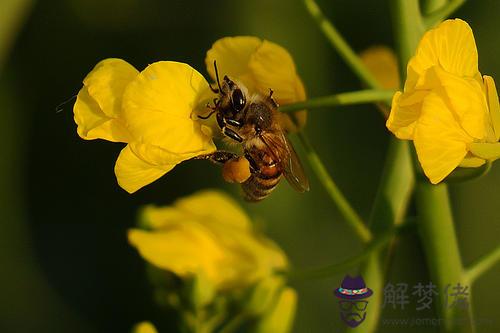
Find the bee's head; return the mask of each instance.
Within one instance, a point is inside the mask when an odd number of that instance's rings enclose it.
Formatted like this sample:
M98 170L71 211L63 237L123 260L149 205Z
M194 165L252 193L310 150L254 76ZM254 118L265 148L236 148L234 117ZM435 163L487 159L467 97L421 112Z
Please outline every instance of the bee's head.
M240 113L245 107L246 103L246 94L247 90L243 85L239 85L232 80L226 75L225 75L221 84L217 67L216 61L214 61L214 66L218 87L218 91L220 95L220 99L222 103L222 109L224 110L225 116L230 117L234 117Z
M226 76L224 76L224 80L221 88L221 93L227 100L230 104L230 106L234 112L234 113L238 113L243 110L246 104L246 90L242 85L241 87L233 81Z

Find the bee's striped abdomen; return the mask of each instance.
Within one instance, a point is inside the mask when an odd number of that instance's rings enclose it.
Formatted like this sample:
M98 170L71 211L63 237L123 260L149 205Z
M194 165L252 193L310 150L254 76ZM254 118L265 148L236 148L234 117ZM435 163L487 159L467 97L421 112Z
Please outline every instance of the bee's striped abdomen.
M283 166L276 160L275 153L268 149L270 148L264 149L255 145L251 145L245 149L245 155L249 161L252 167L251 175L249 179L242 184L242 187L246 200L253 202L259 201L265 198L272 192L279 182L283 173ZM262 140L257 142L262 145Z
M244 192L246 200L254 202L262 200L266 197L272 192L279 182L283 173L279 172L272 176L265 176L261 174L257 173L252 175L247 181L242 184L242 188Z

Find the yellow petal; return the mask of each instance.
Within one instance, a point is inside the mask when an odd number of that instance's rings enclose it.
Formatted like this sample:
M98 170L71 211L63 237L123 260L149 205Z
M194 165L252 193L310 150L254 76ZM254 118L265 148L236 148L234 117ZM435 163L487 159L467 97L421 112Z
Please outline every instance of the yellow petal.
M212 47L208 52L205 60L208 72L215 82L215 72L213 63L216 59L220 78L226 75L241 82L252 92L258 92L265 95L269 94L269 89L273 89L275 98L278 103L282 105L304 100L306 95L304 87L296 72L295 64L290 54L282 47L274 43L254 37L246 36L240 36L236 37L229 37L223 38L214 43Z
M408 64L408 77L405 86L405 91L414 87L419 76L423 74L425 70L433 66L440 66L446 71L457 76L474 78L478 73L478 54L473 34L469 25L465 22L459 19L444 21L437 27L425 33L417 48L416 55L412 58Z
M265 333L269 332L278 333L287 333L291 331L295 315L297 300L297 293L291 288L285 288L279 296L273 309L264 315L258 322L255 332L258 333Z
M495 136L495 141L500 141L500 109L499 100L494 80L491 76L483 76L486 89L487 97L488 101L489 113L491 121L491 125L493 128Z
M116 118L120 116L121 112L121 102L123 93L126 87L139 73L132 65L121 59L110 58L99 62L93 70L84 80L84 84L88 89L89 94L99 105L104 114L109 117Z
M281 105L283 105L305 100L305 92L304 87L297 74L294 62L291 56L286 49L274 43L264 40L262 43L252 55L248 64L248 68L255 81L255 86L257 91L264 95L268 94L271 88L274 92L273 98Z
M191 114L199 102L199 98L208 88L208 84L200 74L188 65L182 63L162 61L150 65L133 80L126 89L123 99L123 112L130 131L136 141L159 147L170 153L179 155L186 159L198 155L212 152L216 149L211 138L203 132L201 123L192 119Z
M387 128L399 139L410 140L414 137L415 124L421 113L421 109L423 98L429 93L427 92L416 91L416 92L403 94L400 92L396 92L392 100L391 111L388 119L386 123Z
M451 106L451 109L457 118L460 124L469 135L479 140L485 138L487 133L486 128L486 118L488 115L488 108L486 98L481 85L476 79L472 78L460 77L446 72L435 65L426 72L426 78L435 77L428 81L439 81L439 87L443 89Z
M78 126L78 134L85 139L95 139L99 138L115 142L129 142L130 136L121 117L121 109L122 97L125 87L137 76L138 71L125 61L111 58L100 61L84 80L84 86L79 93L74 108L75 121Z
M499 158L500 158L500 143L496 142L498 143L471 143L469 144L469 148L472 154L476 155L478 157L486 160L493 161Z
M467 154L469 155L465 157L459 165L459 167L466 168L474 168L479 167L485 164L486 162L485 160L477 157L472 156L468 156L471 154Z
M187 223L177 223L171 225L167 231L161 231L150 232L133 229L129 231L128 236L130 244L137 248L141 255L149 262L162 269L170 271L181 277L186 277L191 275L195 275L198 271L203 271L206 275L208 279L216 284L219 283L222 277L219 271L223 271L228 268L221 266L225 254L207 230L199 224Z
M227 37L217 40L207 52L205 60L207 71L215 83L216 79L214 64L214 60L217 62L217 66L221 81L224 75L241 80L243 76L248 74L248 64L252 55L261 44L262 42L259 38L250 36L239 36L237 37ZM247 85L251 84L248 82L243 82Z
M367 68L374 76L384 89L398 89L400 86L400 81L397 57L391 48L384 46L373 46L363 51L360 55L361 59Z
M236 202L231 197L220 191L216 190L202 190L190 196L178 199L172 206L162 207L148 206L143 210L141 218L146 221L148 226L159 229L168 227L170 223L179 221L183 219L188 219L204 221L207 225L214 224L224 227L229 227L243 230L246 232L251 232L251 226L250 219Z
M124 125L120 120L110 118L104 115L98 104L95 101L88 93L87 87L83 87L79 92L74 107L74 119L76 124L78 125L77 130L78 135L85 140L102 139L114 142L128 142L130 139L130 134Z
M146 321L144 322L143 322L136 324L132 330L132 333L157 333L157 331L155 327L154 327L152 323Z
M461 163L467 153L467 144L472 142L472 138L462 129L454 117L452 112L448 107L442 97L432 92L426 97L422 106L422 113L415 130L414 141L418 157L424 172L433 184L439 183Z
M244 229L248 231L251 229L251 224L249 218L237 203L232 198L220 191L214 190L205 190L196 193L188 197L179 199L175 202L175 206L180 210L196 218L197 219L209 222L214 221L220 225Z
M136 145L136 150L148 150L145 147L138 144L133 144L133 146L129 144L121 151L115 165L115 174L119 185L129 193L133 193L158 179L173 168L176 164L171 164L157 165L149 163L137 156L137 154L133 151L132 147Z
M167 228L171 223L175 223L181 221L190 219L191 217L184 212L179 210L175 207L169 206L158 207L153 205L149 205L142 208L139 217L140 222L139 223L140 226L146 229L158 229Z

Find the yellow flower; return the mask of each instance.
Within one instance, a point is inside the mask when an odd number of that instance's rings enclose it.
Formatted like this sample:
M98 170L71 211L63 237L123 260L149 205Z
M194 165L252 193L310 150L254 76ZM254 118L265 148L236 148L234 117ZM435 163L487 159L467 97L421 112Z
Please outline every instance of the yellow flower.
M403 92L397 92L393 98L391 113L387 122L388 129L401 139L413 140L423 171L433 184L439 183L457 167L476 167L500 157L500 108L498 102L498 97L493 79L487 76L482 77L478 69L478 55L472 31L467 23L459 19L443 21L438 27L427 32L419 43L416 54L409 62L407 68L407 77Z
M171 170L178 164L197 156L214 152L216 148L212 140L212 132L207 121L204 125L196 115L206 112L205 105L215 97L202 75L185 63L166 61L155 62L139 73L132 65L120 59L106 59L97 64L84 80L84 84L78 95L74 108L74 119L78 126L77 132L84 139L102 139L110 141L128 143L117 159L115 170L118 184L128 192L132 193L156 180ZM242 82L252 91L268 95L270 87L274 90L274 97L279 103L286 104L304 100L305 94L304 87L296 72L293 60L286 50L276 44L253 37L235 37L218 40L207 54L208 71L215 80L213 60L217 60L220 72ZM285 114L283 118L285 128L289 130L297 129ZM299 126L305 124L305 112L295 114Z
M79 93L74 108L75 120L78 125L78 134L85 139L101 139L128 143L117 159L115 171L119 185L130 193L134 192L161 177L179 163L193 157L215 151L215 146L210 135L205 134L203 125L192 115L209 89L206 80L195 70L186 64L164 61L153 63L140 73L122 59L107 59L100 62L96 67L84 80L84 86Z
M130 230L128 235L129 241L139 252L144 259L157 267L174 273L182 278L186 278L200 275L214 286L216 290L227 290L249 286L271 276L277 271L287 268L287 259L283 252L270 240L255 232L248 217L233 200L218 191L203 191L191 196L178 200L172 206L162 207L149 206L145 208L142 214L143 225L151 229L150 231L135 229Z
M157 331L155 327L149 322L145 321L137 324L132 328L132 333L157 333Z
M214 65L216 60L218 69L220 75L226 75L241 82L252 92L257 92L264 95L268 95L271 88L274 92L273 96L280 106L306 100L305 88L297 72L293 59L286 49L272 42L249 36L239 36L235 37L225 37L215 42L207 53L205 60L208 72L214 83L216 79ZM288 131L296 131L297 127L292 123L288 116L283 114L282 124ZM306 119L306 111L295 112L296 121L299 127L304 126Z
M376 45L365 50L360 53L360 57L365 66L372 74L379 83L384 89L398 89L400 86L400 80L397 57L391 48L381 45ZM388 118L390 111L388 106L383 103L377 103L376 106L382 113L385 118Z
M396 56L391 48L381 45L373 46L361 52L360 57L365 66L374 76L383 88L388 89L398 89L400 86L400 80L398 66L398 62Z

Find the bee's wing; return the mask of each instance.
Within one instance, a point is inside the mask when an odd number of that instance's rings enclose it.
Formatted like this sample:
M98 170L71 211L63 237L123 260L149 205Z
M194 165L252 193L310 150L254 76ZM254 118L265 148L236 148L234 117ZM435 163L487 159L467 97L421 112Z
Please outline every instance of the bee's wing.
M284 176L292 187L297 191L302 193L309 190L309 182L302 165L290 141L286 138L285 134L282 132L278 134L262 134L261 137L264 142L270 149L275 158L282 162L284 169Z

